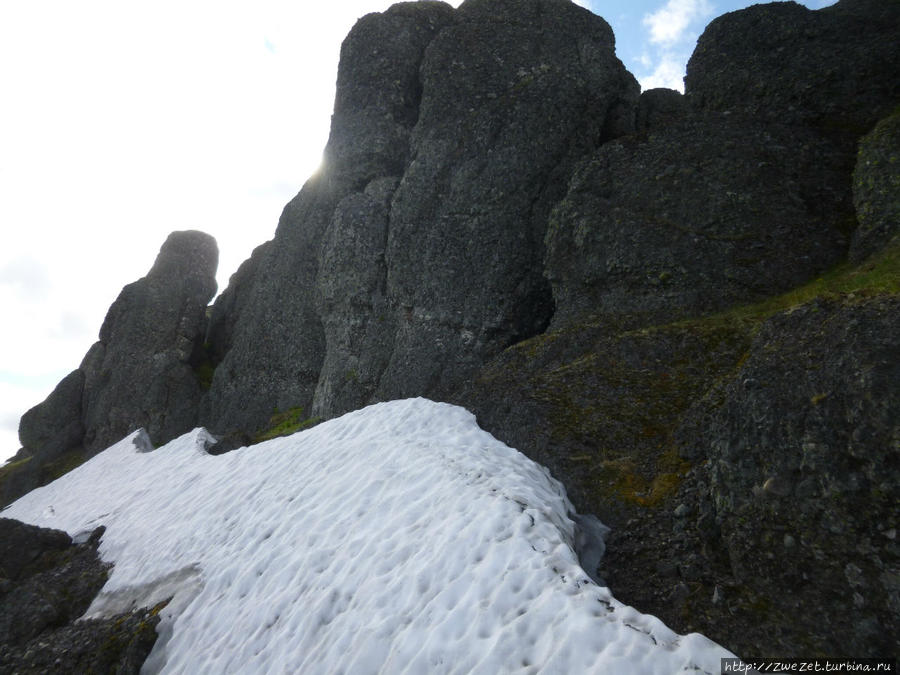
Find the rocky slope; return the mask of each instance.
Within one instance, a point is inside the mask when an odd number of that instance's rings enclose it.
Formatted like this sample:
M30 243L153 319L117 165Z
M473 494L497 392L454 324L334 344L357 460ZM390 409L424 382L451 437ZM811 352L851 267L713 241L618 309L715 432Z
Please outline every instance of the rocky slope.
M699 630L740 654L833 655L837 643L856 656L899 652L900 574L896 504L900 436L898 176L896 107L900 102L900 2L845 0L817 12L789 2L757 5L712 21L688 65L685 94L663 90L643 92L615 56L613 35L605 21L565 0L466 0L457 11L440 2L403 3L360 20L343 44L334 114L324 167L285 208L273 240L254 251L213 306L207 331L205 305L213 293L214 245L197 233L172 235L150 275L123 290L82 366L22 420L20 457L2 470L5 501L140 425L159 443L199 423L237 439L254 437L277 410L288 420L332 416L377 400L418 395L458 402L476 413L483 427L553 470L581 512L592 512L614 528L601 575L621 600L658 614L678 631Z
M142 609L106 619L76 621L87 609L107 579L108 565L101 562L96 550L104 529L100 527L79 543L74 543L65 532L41 528L0 517L0 672L28 674L91 672L137 674L157 639L155 628L159 621L158 609Z

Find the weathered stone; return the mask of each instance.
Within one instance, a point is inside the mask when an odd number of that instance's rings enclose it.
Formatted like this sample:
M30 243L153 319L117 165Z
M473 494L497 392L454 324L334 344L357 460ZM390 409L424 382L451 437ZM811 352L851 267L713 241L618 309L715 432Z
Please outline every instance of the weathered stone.
M256 247L250 256L230 278L228 286L215 300L209 320L206 337L209 353L214 365L220 363L232 346L235 324L251 302L253 285L258 273L259 266L265 258L266 252L271 244L270 240Z
M10 462L0 468L0 506L5 506L40 485L40 466L36 463L31 462L31 457L15 462Z
M23 644L49 628L54 628L74 620L83 614L107 579L107 566L102 563L96 553L96 545L74 545L66 532L45 529L6 519L0 519L0 532L3 536L0 552L0 566L4 576L12 582L0 596L0 644Z
M817 301L771 318L759 331L742 366L710 398L719 403L698 405L678 435L684 445L694 447L708 458L708 485L723 543L744 602L758 615L757 623L769 625L772 648L782 653L804 640L811 652L854 654L896 653L900 631L900 607L890 606L890 590L881 583L883 571L900 569L900 554L880 532L898 526L896 499L900 486L900 299L877 297L869 300ZM864 604L853 603L856 587L868 588ZM751 378L759 384L749 389L741 383Z
M8 518L0 518L0 574L3 578L15 581L26 575L39 571L47 566L48 554L57 553L71 546L71 538L63 531L36 527Z
M316 287L318 304L327 338L327 348L316 392L313 414L319 416L329 412L351 410L364 406L377 387L390 356L396 321L386 288L387 271L385 259L389 206L398 182L395 178L388 177L371 182L364 192L351 194L338 204L324 239Z
M392 197L386 184L380 184L338 212L322 256L336 268L324 268L319 278L329 352L320 380L314 411L318 414L336 414L367 401L415 395L442 397L500 349L543 330L554 310L548 286L540 272L547 212L563 192L573 162L603 140L632 130L638 87L615 57L613 35L605 21L572 4L553 0L466 2L427 47L420 69L421 100L410 142L410 160ZM336 304L326 298L340 298L355 278L365 285ZM349 274L352 265L367 266L362 274ZM354 243L342 249L345 237Z
M104 528L98 528L80 544L74 544L65 532L40 528L13 520L0 518L0 661L0 672L11 673L115 672L137 674L156 640L157 611L145 610L103 620L76 621L87 609L106 581L109 567L98 558L97 547Z
M735 304L761 299L799 285L842 260L846 254L848 221L853 219L842 153L813 132L714 115L693 117L642 139L625 139L604 145L573 177L568 194L553 213L547 239L546 273L551 282L556 302L555 326L592 313L611 322L640 325L711 313Z
M80 366L85 378L82 406L86 449L90 452L100 451L139 427L145 427L155 443L166 442L197 425L199 405L203 392L194 369L197 352L202 350L206 326L206 308L216 289L215 274L218 254L214 238L197 231L173 232L167 239L147 276L125 287L109 310L100 331L100 339L88 353Z
M851 260L860 261L884 247L893 237L900 233L900 111L895 113L878 123L874 129L860 141L858 157L853 177L853 194L859 226L854 233L850 253Z
M43 402L32 408L22 416L19 426L19 437L22 444L32 455L36 462L43 463L54 460L67 451L80 447L84 436L81 405L84 385L84 373L80 370L75 370L58 383L54 390Z
M83 457L82 443L84 435L84 428L82 420L83 373L79 368L66 376L45 400L25 413L20 420L19 431L20 440L24 446L8 465L0 468L0 506L10 503L36 487L45 484L56 477L62 466L73 464Z
M728 13L712 21L698 40L697 46L687 65L685 93L693 106L705 110L739 112L772 122L812 124L851 144L894 108L900 99L900 2L894 0L844 0L815 12L793 2L771 2Z
M408 136L417 119L420 93L419 66L424 50L440 27L453 20L453 8L439 1L398 4L385 13L367 15L358 22L342 45L334 115L322 169L284 209L275 237L260 264L247 307L235 323L232 347L216 370L210 392L209 426L219 432L260 429L274 410L310 409L326 350L323 322L316 308L316 279L321 241L339 202L350 195L364 191L369 181L401 173L409 157Z
M649 133L661 130L682 119L687 115L689 107L683 94L675 90L663 88L656 88L643 91L638 102L636 118L636 129L638 133Z
M49 673L115 673L119 675L138 675L157 639L156 627L160 620L157 609L147 608L107 619L93 619L71 623L63 627L45 632L23 645L0 645L0 671L25 675L45 675Z

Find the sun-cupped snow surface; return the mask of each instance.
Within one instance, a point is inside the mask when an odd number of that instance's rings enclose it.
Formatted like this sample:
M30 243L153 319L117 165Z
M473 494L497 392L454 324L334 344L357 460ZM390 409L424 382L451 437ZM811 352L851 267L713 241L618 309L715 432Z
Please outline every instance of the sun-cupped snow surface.
M573 525L564 489L546 470L483 431L465 409L419 398L373 405L296 434L217 456L205 453L211 437L199 428L152 452L141 452L136 432L67 475L15 502L1 515L76 534L105 524L100 554L115 564L108 582L88 613L119 612L133 603L146 604L174 595L160 625L161 638L144 669L178 673L485 673L718 673L721 658L733 655L697 633L679 637L657 619L622 604L588 578L573 551Z

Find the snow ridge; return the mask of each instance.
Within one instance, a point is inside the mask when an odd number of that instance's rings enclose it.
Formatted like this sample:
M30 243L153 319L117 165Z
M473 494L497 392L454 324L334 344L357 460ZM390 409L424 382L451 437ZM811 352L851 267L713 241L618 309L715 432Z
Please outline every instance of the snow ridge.
M109 612L165 594L176 597L163 613L158 644L144 668L146 672L187 673L583 673L638 673L719 672L719 659L732 654L697 633L679 637L658 620L619 603L581 569L574 551L574 526L564 488L543 468L481 430L465 409L420 398L374 405L295 434L213 457L205 452L212 436L199 428L150 453L139 452L133 433L69 474L13 503L2 515L76 534L104 523L107 528L99 550L103 559L116 563L109 580L88 614Z

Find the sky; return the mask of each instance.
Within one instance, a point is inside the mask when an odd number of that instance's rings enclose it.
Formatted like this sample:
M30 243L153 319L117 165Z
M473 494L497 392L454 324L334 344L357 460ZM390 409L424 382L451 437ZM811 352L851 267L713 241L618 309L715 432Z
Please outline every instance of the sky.
M85 615L99 618L174 598L160 613L159 639L142 673L472 673L625 673L640 675L720 673L720 659L735 656L700 634L677 635L660 620L616 601L608 588L594 583L580 563L596 568L600 557L579 556L574 511L562 486L543 468L479 428L473 415L461 408L419 398L376 404L290 436L214 457L204 451L213 438L199 428L151 452L150 438L138 431L47 486L32 491L3 511L4 516L83 537L102 524L105 528L98 553L113 564L109 579ZM589 517L596 550L604 549L605 526Z
M219 290L256 245L272 238L282 208L318 166L328 133L341 40L360 16L392 5L387 0L342 0L338 2L291 0L218 1L6 0L0 8L0 280L0 462L16 452L19 416L44 399L63 376L75 369L97 336L106 312L122 287L147 273L169 231L198 228L215 236L220 247ZM618 56L646 89L661 86L681 89L685 64L703 27L715 16L752 4L743 0L579 0L579 4L604 17L615 30ZM806 0L811 9L831 4L831 0Z

